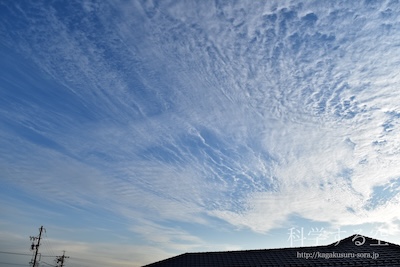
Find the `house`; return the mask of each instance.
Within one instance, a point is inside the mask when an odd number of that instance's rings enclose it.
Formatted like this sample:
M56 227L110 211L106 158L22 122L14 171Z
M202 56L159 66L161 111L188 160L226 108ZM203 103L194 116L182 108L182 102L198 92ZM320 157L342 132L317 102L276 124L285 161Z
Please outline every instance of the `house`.
M186 253L157 262L142 267L261 267L280 266L303 267L312 266L316 267L323 266L357 266L361 267L370 266L389 267L400 266L400 246L398 245L375 239L361 235L352 235L333 244L322 246L281 248L275 249L248 250L238 251L208 252Z

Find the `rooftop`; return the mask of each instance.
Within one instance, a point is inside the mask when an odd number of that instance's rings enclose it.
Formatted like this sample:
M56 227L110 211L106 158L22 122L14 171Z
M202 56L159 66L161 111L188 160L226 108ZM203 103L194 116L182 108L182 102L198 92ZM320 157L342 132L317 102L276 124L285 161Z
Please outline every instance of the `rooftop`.
M281 248L275 249L246 250L238 251L208 252L186 253L144 266L142 267L229 267L246 267L289 266L358 266L362 267L369 266L391 267L396 266L400 266L400 246L398 245L372 238L361 235L352 235L337 242L323 246Z

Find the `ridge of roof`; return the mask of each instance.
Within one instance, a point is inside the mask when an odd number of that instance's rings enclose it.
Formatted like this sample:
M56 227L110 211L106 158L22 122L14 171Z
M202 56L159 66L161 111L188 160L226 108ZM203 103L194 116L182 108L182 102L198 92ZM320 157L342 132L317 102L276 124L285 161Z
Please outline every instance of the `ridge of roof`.
M375 242L379 242L386 243L392 246L395 246L400 248L400 245L392 243L382 240L374 238L359 234L354 234L349 236L332 243L324 245L299 246L285 247L270 248L260 249L255 249L235 250L215 251L211 251L187 252L174 256L173 258L184 255L194 254L227 253L257 252L268 251L284 250L309 249L316 249L320 248L333 247L331 246L337 247L346 243L352 243L354 242L356 238L365 238L366 242L371 243Z
M338 242L334 242L334 243L323 245L300 246L285 247L269 248L252 249L236 250L207 251L187 252L175 256L171 258L174 258L183 255L192 254L221 253L228 253L239 252L237 253L246 252L254 252L269 251L287 249L297 249L302 248L300 249L314 248L312 249L323 247L331 246L336 244ZM340 242L350 240L357 235L355 234L339 240L339 244Z
M364 235L360 234L354 234L350 236L349 236L338 241L340 245L340 243L353 242L358 238L365 238L366 242L372 243L378 241L378 242L382 242L391 246L395 246L400 248L400 245L382 240L380 239L378 239ZM325 246L327 247L336 246L337 242L332 243Z

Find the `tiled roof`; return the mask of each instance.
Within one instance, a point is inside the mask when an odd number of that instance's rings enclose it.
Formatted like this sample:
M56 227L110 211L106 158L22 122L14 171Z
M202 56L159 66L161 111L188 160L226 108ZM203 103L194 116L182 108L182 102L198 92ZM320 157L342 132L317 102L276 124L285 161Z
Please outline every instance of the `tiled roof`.
M298 266L304 267L309 266L321 267L326 266L357 266L361 267L370 266L389 267L400 266L400 246L398 245L386 242L360 235L354 235L339 241L341 242L323 246L304 247L256 250L212 252L186 253L164 260L143 266L144 267L252 267L289 266L293 267Z

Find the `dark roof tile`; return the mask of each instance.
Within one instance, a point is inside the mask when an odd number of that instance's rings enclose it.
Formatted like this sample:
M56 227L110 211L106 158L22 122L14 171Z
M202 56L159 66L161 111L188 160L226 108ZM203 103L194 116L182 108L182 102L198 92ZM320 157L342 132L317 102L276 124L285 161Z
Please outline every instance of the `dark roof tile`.
M294 267L299 266L303 267L310 266L363 266L400 266L400 246L361 235L352 235L340 241L338 244L334 243L324 246L282 248L274 249L246 250L238 251L185 253L174 257L144 266L145 267L248 267L258 267L281 266Z

